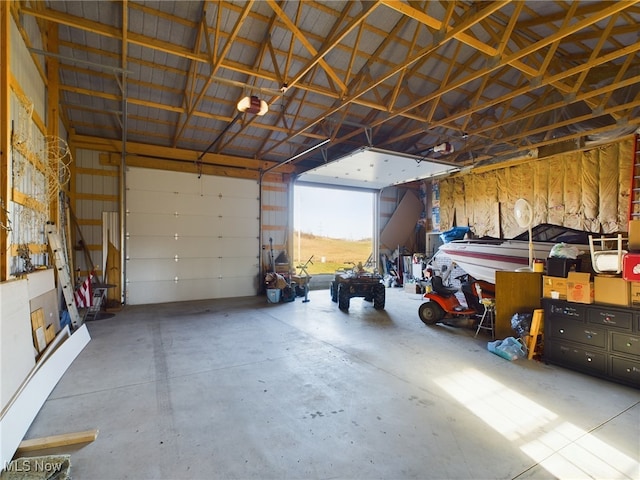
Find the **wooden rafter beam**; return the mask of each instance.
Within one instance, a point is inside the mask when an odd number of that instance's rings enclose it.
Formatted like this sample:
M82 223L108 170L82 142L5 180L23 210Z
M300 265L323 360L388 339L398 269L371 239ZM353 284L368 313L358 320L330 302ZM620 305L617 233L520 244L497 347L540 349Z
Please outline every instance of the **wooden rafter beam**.
M460 34L477 23L478 19L483 18L502 6L499 2L494 2L480 11L459 24L455 28L450 30L439 42L435 42L399 64L359 91L344 98L340 104L331 108L315 120L310 122L305 126L298 130L294 135L298 135L320 123L326 117L331 115L384 82L393 77L405 68L424 57L434 52L442 45L456 36ZM420 104L413 104L409 106L392 113L391 116L396 116L404 114L416 108ZM379 123L383 123L389 119L389 115L385 118L378 121ZM345 140L355 134L353 133L346 137L342 137L338 141ZM389 0L382 0L383 5L389 3ZM273 148L284 142L278 142ZM402 2L391 2L394 4Z
M551 44L559 38L570 35L573 31L579 31L627 7L622 1L617 3L609 4L605 10L600 10L588 18L579 20L566 28L561 32L559 31L504 57L500 61L481 69L447 85L447 86L425 96L424 102L429 101L444 94L454 90L459 87L482 77L506 65L513 65L513 62L518 60L534 52ZM559 74L544 77L541 82L548 84L570 76L566 71ZM449 116L444 122L438 122L438 126L443 126L452 122L455 119ZM420 105L416 103L403 108L402 112L412 110ZM511 97L516 96L516 90L507 95ZM620 53L625 49L616 52L616 54L622 56ZM538 87L531 86L527 91ZM583 66L577 68L589 68L590 66ZM456 118L460 118L461 114L457 114ZM394 112L395 115L401 112ZM598 60L602 61L602 57Z
M326 73L338 86L341 92L346 91L346 86L341 79L328 64L323 58L337 43L337 41L325 46L321 52L318 52L312 44L308 40L303 32L301 32L295 23L291 21L275 0L266 0L279 20L283 22L291 32L314 57L310 63L306 65L302 72L295 78L290 81L291 86L295 85L316 63L320 64Z
M20 12L69 26L114 38L120 38L121 33L115 28L79 17L48 9L41 10L37 12L33 9L23 7ZM209 53L195 53L191 50L164 42L160 42L156 39L129 32L127 41L132 44L137 44L147 48L154 49L170 54L182 57L188 60L202 64L211 62ZM220 67L255 77L259 77L276 83L279 81L273 75L251 69L246 66L235 65L231 62L224 62ZM312 85L298 82L296 88L309 89L319 94L332 97L337 99L341 98L339 92L323 91ZM341 32L342 36L356 25L362 24L368 14L372 10L368 10L353 20L350 26ZM364 102L357 98L352 101L371 108L375 108L384 111L385 107L369 102ZM129 63L137 63L153 68L161 67L145 60L129 58ZM107 51L85 47L84 49L104 56L117 58L117 56ZM160 16L162 12L144 7L145 12ZM208 81L210 76L198 75L198 79ZM76 49L78 45L66 42L65 46ZM215 35L215 30L211 30L207 27L216 41L219 35ZM130 8L140 8L140 4L130 4ZM387 42L393 41L393 36L387 35ZM177 74L184 75L184 72L176 70ZM61 64L61 69L66 67ZM195 22L187 22L188 25ZM335 41L331 43L337 46ZM170 16L172 22L174 17Z
M198 105L204 96L210 85L213 81L218 70L221 66L222 61L230 49L234 40L238 35L242 26L250 11L254 0L248 0L245 4L242 14L238 17L230 34L219 56L211 66L211 74L202 87L198 96L193 103L184 113L184 119L177 123L178 127L174 135L174 145L176 145L179 138L195 112Z
M640 42L595 59L589 65L581 65L546 77L541 83L535 87L538 88L577 74L585 69L589 69L596 65L606 64L617 58L634 54L640 50ZM443 126L454 119L472 113L472 112L492 107L521 95L528 93L533 88L530 86L524 86L520 88L517 88L506 94L489 102L479 105L474 108L459 112L452 116L437 123L436 126ZM589 99L590 95L584 95L580 97L584 99Z

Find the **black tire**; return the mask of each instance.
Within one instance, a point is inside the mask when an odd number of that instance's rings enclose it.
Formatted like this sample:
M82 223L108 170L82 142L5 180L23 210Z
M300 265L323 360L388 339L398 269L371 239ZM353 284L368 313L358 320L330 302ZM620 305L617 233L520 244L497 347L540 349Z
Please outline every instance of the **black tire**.
M382 310L385 306L386 290L384 284L378 284L373 287L373 305L374 309L378 310Z
M421 304L419 308L419 316L422 322L427 325L432 325L437 323L443 319L445 314L444 310L435 302L426 302Z
M338 286L337 282L333 281L332 281L330 285L330 291L331 299L334 303L338 301Z
M349 286L345 284L339 284L338 287L338 293L337 293L339 309L343 311L348 311L350 303L350 297Z

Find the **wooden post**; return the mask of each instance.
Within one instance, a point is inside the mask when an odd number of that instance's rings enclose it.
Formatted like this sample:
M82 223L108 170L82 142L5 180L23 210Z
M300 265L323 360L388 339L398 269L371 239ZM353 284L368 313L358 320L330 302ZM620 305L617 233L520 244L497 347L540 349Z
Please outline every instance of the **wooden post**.
M10 146L10 90L9 85L10 67L10 31L11 25L10 8L11 2L0 2L0 180L0 281L6 281L9 277L9 236L4 228L8 228L9 220L7 212L9 205L9 195L11 174L10 170L11 162L9 158Z

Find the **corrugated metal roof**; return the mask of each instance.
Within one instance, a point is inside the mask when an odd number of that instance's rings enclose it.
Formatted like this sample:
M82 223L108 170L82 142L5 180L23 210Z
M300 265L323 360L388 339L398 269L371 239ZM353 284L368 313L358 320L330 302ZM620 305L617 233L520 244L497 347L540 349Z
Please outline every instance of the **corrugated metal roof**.
M219 136L213 152L280 163L326 138L332 139L328 148L308 153L292 162L300 173L369 144L398 152L426 156L462 167L494 162L556 142L612 138L638 128L640 83L637 27L640 15L636 2L567 2L533 1L482 2L326 1L282 2L270 1L127 1L127 32L123 32L122 2L80 1L50 1L34 6L29 1L14 4L33 36L33 19L58 24L61 103L68 132L119 139L123 137L122 125L127 125L127 140L202 152ZM254 94L271 105L266 116L238 115L235 104L242 96ZM116 112L123 109L122 68L126 71L127 122L118 122ZM432 147L446 141L455 147L449 154L433 153Z

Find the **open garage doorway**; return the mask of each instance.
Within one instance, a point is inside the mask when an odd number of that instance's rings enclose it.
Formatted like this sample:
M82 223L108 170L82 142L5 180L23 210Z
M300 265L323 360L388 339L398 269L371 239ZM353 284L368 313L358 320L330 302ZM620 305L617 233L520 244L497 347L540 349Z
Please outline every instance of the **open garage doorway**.
M297 266L307 264L307 272L313 275L334 273L338 269L356 265L360 262L365 266L373 260L373 249L375 194L371 191L302 185L294 185L294 255ZM307 263L311 257L311 262Z

